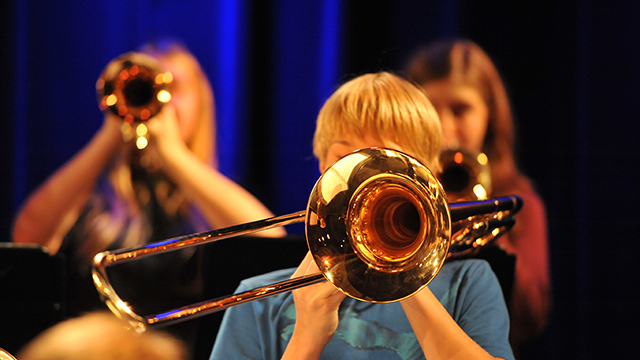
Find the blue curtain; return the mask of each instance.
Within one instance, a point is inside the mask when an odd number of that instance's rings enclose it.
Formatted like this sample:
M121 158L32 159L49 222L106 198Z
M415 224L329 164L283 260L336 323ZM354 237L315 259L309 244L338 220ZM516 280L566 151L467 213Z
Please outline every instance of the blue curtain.
M262 7L267 13L257 13L250 0L189 2L167 1L101 1L97 2L69 1L63 4L17 1L13 10L14 71L13 138L12 181L4 180L13 187L10 208L14 211L34 188L85 144L101 123L101 116L97 108L93 87L99 73L110 60L121 53L135 49L145 42L166 37L184 42L201 62L215 89L220 164L221 172L264 195L265 201L275 212L304 210L307 194L319 174L311 152L311 143L317 111L339 81L341 5L338 0L313 2L283 1ZM261 118L271 127L261 134L273 148L252 150L251 117L261 111L251 108L251 91L263 91L267 105ZM254 63L266 62L269 79L257 90L252 89L251 78ZM263 171L250 170L252 151L267 154L275 162ZM259 41L267 42L272 51L253 57ZM252 27L255 19L264 24L259 29Z
M534 180L548 207L555 304L551 324L545 335L524 354L530 358L635 358L635 340L640 334L640 301L634 294L639 282L637 228L640 173L640 133L638 117L640 46L640 6L632 2L616 5L588 0L568 2L528 2L448 1L354 2L335 0L303 1L218 0L189 2L164 0L46 1L12 0L1 4L0 38L2 42L0 114L5 131L0 132L0 187L1 191L0 226L3 241L9 240L11 219L26 196L88 141L102 121L94 95L94 82L104 66L115 56L161 36L181 39L200 60L213 85L216 96L218 137L221 170L255 194L278 215L304 209L311 189L320 172L310 149L316 115L325 98L343 81L364 71L398 70L413 48L438 37L460 36L474 39L492 55L507 81L518 120L519 158L523 170ZM301 226L289 231L302 234Z

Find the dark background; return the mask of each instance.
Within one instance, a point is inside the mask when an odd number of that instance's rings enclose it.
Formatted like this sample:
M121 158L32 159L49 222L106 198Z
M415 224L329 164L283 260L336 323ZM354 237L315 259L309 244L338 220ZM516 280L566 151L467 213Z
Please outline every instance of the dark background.
M0 24L0 113L4 131L0 132L0 237L9 242L12 217L26 196L88 141L101 123L93 86L103 67L116 56L154 38L168 36L183 40L199 59L212 82L216 96L221 171L257 195L277 215L303 210L319 172L310 148L315 117L323 101L344 80L367 71L399 70L414 47L442 37L467 37L477 42L493 57L507 82L518 120L518 153L522 170L532 178L547 205L555 305L550 327L541 340L530 347L531 357L551 359L633 358L637 345L640 302L635 296L639 276L637 228L640 169L640 139L638 110L640 49L640 3L605 1L338 1L270 1L248 0L191 2L162 0L66 1L2 1ZM296 225L288 230L295 234L304 230Z

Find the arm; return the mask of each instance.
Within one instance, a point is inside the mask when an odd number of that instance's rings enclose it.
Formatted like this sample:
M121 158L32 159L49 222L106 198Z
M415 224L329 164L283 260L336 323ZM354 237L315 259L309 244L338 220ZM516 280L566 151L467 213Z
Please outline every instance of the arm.
M346 296L326 281L321 283L304 287L289 293L275 295L249 304L234 306L226 310L212 352L210 359L302 359L318 359L326 345L333 336L338 325L338 308ZM287 269L243 281L235 292L237 293L282 281L285 277L294 278L308 274L315 274L319 272L309 252L293 274ZM283 335L291 333L287 341Z
M148 151L162 159L162 169L199 208L213 227L220 228L273 217L272 213L256 198L245 189L205 163L195 156L180 137L174 108L167 104L162 112L148 122L148 127L151 134L151 138ZM283 228L275 228L259 234L273 237L282 236L286 234Z
M425 288L417 294L401 302L405 312L427 359L495 359L468 336L451 317L429 289Z
M400 302L426 358L431 359L493 359L492 354L507 358L514 358L508 342L509 317L499 283L487 262L476 260L462 260L445 266L431 284L415 295Z
M50 253L56 253L59 249L66 234L71 228L89 199L94 186L101 173L108 165L122 143L120 128L121 121L114 115L107 115L102 126L87 145L66 164L58 170L40 187L29 197L19 212L15 220L13 230L13 241L17 243L35 243L46 247Z
M223 318L216 336L214 345L211 353L210 360L243 359L279 359L282 355L287 341L282 335L292 333L295 321L295 308L290 291L241 305L233 306L225 310ZM234 292L236 294L283 281L292 277L294 269L283 269L243 280Z
M533 338L545 328L549 314L551 299L546 216L544 205L539 197L533 191L522 194L524 205L520 212L516 215L516 223L514 227L503 239L499 239L499 243L508 252L516 255L516 264L513 290L510 306L510 310L512 326L511 333L511 340L517 344Z
M304 287L293 291L293 295L296 311L296 321L292 336L283 355L282 359L319 359L324 348L331 339L337 328L339 319L338 310L340 305L346 296L326 280L318 284ZM320 272L312 257L308 251L306 256L291 278Z

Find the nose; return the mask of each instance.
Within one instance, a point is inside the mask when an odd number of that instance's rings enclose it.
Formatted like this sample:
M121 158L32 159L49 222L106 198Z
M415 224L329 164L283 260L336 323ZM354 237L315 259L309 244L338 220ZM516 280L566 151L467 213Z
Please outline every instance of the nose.
M440 117L443 134L443 147L447 149L455 149L459 147L459 141L458 141L456 124L453 115L450 111L444 111L440 112Z

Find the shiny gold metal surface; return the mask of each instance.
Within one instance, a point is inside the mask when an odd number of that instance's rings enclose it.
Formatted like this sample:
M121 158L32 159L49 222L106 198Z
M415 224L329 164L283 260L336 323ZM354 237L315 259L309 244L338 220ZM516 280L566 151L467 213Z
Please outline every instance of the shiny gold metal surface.
M451 204L450 207L452 214L461 214L469 211L462 208L467 207L475 208L476 215L469 215L465 218L456 219L453 223L452 228L451 246L448 254L448 258L454 258L458 259L476 256L482 249L491 244L500 236L509 231L515 223L514 215L519 211L522 205L522 201L519 197L513 196L473 202L459 202ZM480 211L477 205L493 201L492 208L495 209L491 212Z
M16 358L11 354L5 350L1 348L0 349L0 360L16 360Z
M413 158L401 152L384 149L366 149L350 155L338 161L320 177L312 193L308 206L306 223L308 245L321 272L339 289L351 297L368 302L382 302L397 301L413 294L425 286L437 273L444 262L450 243L450 216L445 194L435 176L423 165Z
M490 170L487 156L483 153L473 153L458 149L442 151L440 158L443 170L438 176L450 202L477 200L482 200L486 199L490 196L492 188Z
M510 221L521 205L521 200L516 196L480 201L449 204L439 181L426 167L410 156L398 151L379 148L361 149L344 157L323 173L312 190L306 211L182 237L144 246L99 254L94 259L93 277L97 290L114 313L127 320L137 331L142 331L149 325L163 325L204 315L236 305L256 300L327 280L346 295L367 302L386 302L397 301L410 296L424 288L436 275L450 254L452 221L455 221L457 239L474 244L491 233L494 237L510 228L502 223ZM166 313L142 317L117 295L108 279L106 268L114 263L129 261L156 254L211 242L305 220L308 247L321 273L296 278L233 295L172 310Z
M121 128L124 140L129 141L135 139L137 148L142 149L148 145L148 135L146 126L143 122L154 116L161 110L162 106L171 99L170 84L173 80L172 74L164 70L160 62L152 56L137 52L128 52L112 60L104 69L96 83L96 89L99 106L102 111L110 111L124 120Z

